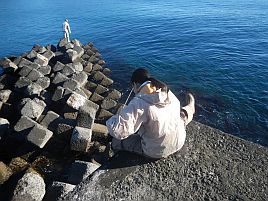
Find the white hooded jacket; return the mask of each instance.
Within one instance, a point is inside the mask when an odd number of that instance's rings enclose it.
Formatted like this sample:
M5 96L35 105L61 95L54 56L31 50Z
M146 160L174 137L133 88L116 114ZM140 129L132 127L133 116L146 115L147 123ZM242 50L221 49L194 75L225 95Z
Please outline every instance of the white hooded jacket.
M138 93L122 111L118 114L113 116L106 122L110 135L118 139L126 139L128 136L137 132L141 137L141 143L144 154L153 158L159 158L166 157L182 148L186 137L186 133L183 121L180 116L180 102L171 91L167 92L160 89L152 94L148 94Z

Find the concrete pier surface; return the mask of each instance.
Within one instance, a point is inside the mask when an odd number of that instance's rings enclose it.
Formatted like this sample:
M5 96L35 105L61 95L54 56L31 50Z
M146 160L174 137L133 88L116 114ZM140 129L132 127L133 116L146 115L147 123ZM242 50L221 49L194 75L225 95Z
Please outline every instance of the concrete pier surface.
M113 157L109 164L100 168L94 175L86 179L74 188L74 190L65 196L64 200L137 200L243 200L268 200L268 149L259 145L238 138L197 122L192 122L187 127L187 139L185 145L180 151L165 159L161 159L156 161L151 161L142 157L124 152L119 153Z

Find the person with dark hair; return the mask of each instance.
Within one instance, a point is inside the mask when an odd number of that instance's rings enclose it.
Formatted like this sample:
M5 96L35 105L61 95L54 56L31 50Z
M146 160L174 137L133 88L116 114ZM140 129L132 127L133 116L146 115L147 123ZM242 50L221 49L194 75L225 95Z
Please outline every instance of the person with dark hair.
M195 101L193 95L189 93L188 96L188 104L184 107L181 108L180 102L176 97L169 89L166 84L150 76L149 72L143 68L139 68L134 71L131 78L133 89L135 96L126 107L125 107L115 115L108 119L106 123L109 133L113 137L112 144L112 149L117 150L123 150L132 152L155 159L166 157L181 149L185 141L186 135L186 126L193 119L193 115L195 112Z

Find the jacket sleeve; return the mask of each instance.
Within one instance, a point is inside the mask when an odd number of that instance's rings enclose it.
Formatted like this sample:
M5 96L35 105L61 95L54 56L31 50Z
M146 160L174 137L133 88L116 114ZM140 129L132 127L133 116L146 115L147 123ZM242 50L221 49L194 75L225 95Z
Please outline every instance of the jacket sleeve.
M130 135L136 133L139 129L142 123L147 121L146 109L146 105L141 99L135 98L130 101L130 103L117 114L108 119L106 123L110 135L118 139L122 139L126 138Z

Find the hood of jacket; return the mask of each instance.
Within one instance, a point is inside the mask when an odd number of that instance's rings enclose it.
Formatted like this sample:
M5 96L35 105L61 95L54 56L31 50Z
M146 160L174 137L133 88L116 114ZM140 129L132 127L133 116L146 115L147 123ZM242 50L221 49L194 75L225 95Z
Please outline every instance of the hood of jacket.
M155 92L151 94L138 93L135 97L139 98L150 104L160 106L164 106L171 103L169 96L167 91L159 89Z

